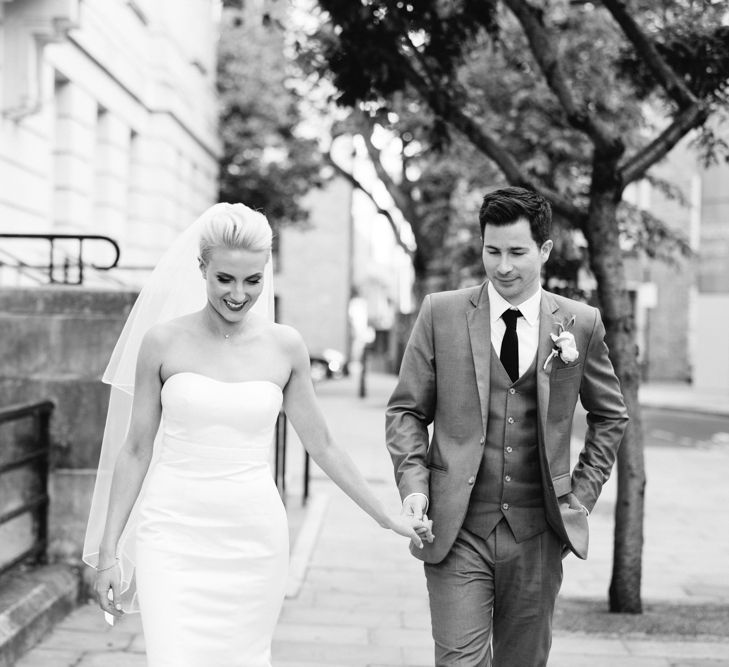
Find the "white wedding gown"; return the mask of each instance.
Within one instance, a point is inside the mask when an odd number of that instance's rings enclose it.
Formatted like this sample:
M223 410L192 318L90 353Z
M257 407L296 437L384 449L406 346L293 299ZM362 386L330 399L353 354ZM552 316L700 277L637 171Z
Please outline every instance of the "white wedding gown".
M149 667L269 667L271 638L283 601L288 565L288 532L285 512L270 471L269 460L277 416L282 403L281 387L270 381L222 382L197 373L185 372L172 375L162 387L163 435L161 454L151 469L141 504L137 538L136 580Z

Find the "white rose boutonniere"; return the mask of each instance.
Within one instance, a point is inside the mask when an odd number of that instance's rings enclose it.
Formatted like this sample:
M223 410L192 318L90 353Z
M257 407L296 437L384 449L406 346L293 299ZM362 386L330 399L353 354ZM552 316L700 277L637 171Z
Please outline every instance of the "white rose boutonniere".
M568 329L576 322L574 314L568 321L558 323L559 334L549 333L555 346L542 367L546 370L554 357L558 355L564 363L571 363L575 361L579 358L579 352L577 349L574 336Z

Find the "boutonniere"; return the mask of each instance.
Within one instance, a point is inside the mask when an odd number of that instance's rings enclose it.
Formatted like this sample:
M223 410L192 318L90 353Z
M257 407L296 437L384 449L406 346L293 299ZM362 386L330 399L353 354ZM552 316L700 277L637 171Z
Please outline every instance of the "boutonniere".
M544 364L543 369L546 371L553 358L558 355L563 362L567 364L576 361L579 356L574 336L569 330L574 325L576 317L573 315L566 321L558 322L558 334L549 333L554 345L553 349Z

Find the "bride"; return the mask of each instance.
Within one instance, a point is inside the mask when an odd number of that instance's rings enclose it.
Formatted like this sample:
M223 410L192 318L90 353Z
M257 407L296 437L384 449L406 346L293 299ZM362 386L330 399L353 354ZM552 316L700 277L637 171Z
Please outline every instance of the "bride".
M308 452L321 469L377 522L422 546L422 539L432 539L429 523L386 512L344 450L333 442L316 401L311 380L307 348L296 330L273 322L270 260L272 231L264 216L241 204L216 204L194 223L166 253L140 295L114 351L104 379L113 387L83 558L97 570L95 588L101 608L113 617L140 608L149 667L269 667L272 633L283 601L288 563L288 533L285 512L268 467L276 419L282 406Z

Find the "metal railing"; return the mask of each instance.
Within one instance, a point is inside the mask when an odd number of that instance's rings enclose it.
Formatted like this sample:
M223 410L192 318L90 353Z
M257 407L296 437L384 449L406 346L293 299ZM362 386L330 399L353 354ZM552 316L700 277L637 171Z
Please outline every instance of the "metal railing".
M25 271L29 269L44 270L50 284L79 285L83 284L85 268L90 267L98 271L107 271L116 267L120 258L120 248L115 240L105 235L73 234L61 233L49 234L0 233L0 239L22 240L29 241L46 241L49 245L49 258L47 264L31 264L18 260L15 265L5 264L20 271ZM100 265L84 262L83 256L84 250L84 244L90 242L102 242L112 246L114 253L114 259L108 265ZM57 261L57 241L77 241L79 250L73 259L64 253L61 262ZM57 277L60 271L60 279Z
M39 561L44 558L47 546L48 526L48 480L50 449L49 422L54 406L51 401L43 401L31 404L10 406L0 409L0 425L28 418L34 418L36 434L33 440L34 448L31 452L24 454L13 460L0 464L0 476L14 470L27 466L35 467L38 480L39 492L12 509L0 514L0 527L25 513L31 513L34 517L35 538L30 547L0 566L0 575L27 559L32 557Z
M286 477L287 445L288 441L287 434L287 419L284 412L280 412L277 420L275 434L274 455L274 479L280 495L285 504L286 498ZM304 471L302 503L306 503L309 496L310 468L310 457L308 452L304 453Z
M40 285L46 282L45 273L41 273L18 257L9 252L3 248L0 248L0 269L7 267L15 271L18 284L24 279L28 280L33 284Z

